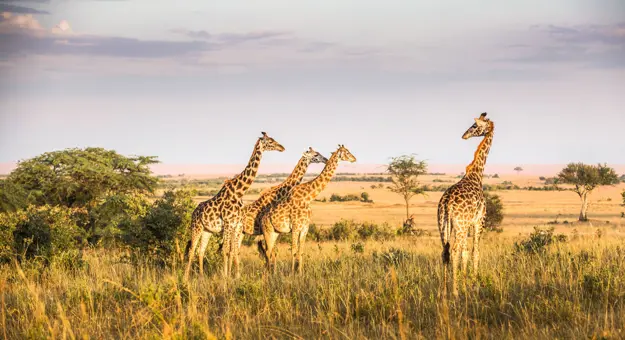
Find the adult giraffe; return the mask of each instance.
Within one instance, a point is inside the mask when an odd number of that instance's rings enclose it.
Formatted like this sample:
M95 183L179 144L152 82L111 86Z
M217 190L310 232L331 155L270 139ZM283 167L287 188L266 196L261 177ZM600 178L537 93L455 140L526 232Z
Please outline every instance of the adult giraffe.
M487 113L483 112L479 118L474 118L475 122L462 136L464 140L474 137L484 137L474 154L474 159L466 168L465 174L461 180L446 190L439 201L438 208L438 226L443 247L442 256L445 292L447 288L448 273L451 269L452 283L452 292L454 296L458 296L457 284L458 268L462 259L462 271L466 272L468 257L467 242L468 234L471 230L473 237L473 269L477 272L479 260L479 238L485 222L486 214L486 205L484 197L482 181L485 163L492 144L494 129L494 123L486 118Z
M201 242L198 252L200 268L200 273L203 273L203 257L211 235L223 232L223 240L222 253L224 257L223 275L228 278L233 260L237 277L238 275L239 257L232 258L230 250L235 233L236 227L241 218L241 210L243 206L242 197L253 182L257 174L261 159L264 151L285 151L284 147L264 132L262 132L262 136L258 138L252 154L246 167L241 173L231 179L226 180L218 193L208 200L200 203L192 213L191 232L191 243L188 254L188 261L183 278L188 279L191 266L200 238Z
M302 272L302 249L309 226L312 212L310 206L311 201L319 195L325 188L335 173L340 161L356 162L356 158L341 144L338 149L334 152L319 175L313 180L296 186L286 200L272 203L260 213L260 226L266 243L264 248L259 242L259 249L266 261L267 269L271 269L271 264L275 273L276 255L273 251L278 236L282 233L292 233L292 239L291 251L292 255L292 271Z

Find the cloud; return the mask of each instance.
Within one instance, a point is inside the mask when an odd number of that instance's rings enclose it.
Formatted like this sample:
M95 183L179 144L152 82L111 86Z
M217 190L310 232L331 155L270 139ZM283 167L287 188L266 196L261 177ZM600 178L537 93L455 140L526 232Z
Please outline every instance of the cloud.
M204 30L200 30L196 31L183 29L175 29L170 32L185 36L192 39L199 39L209 41L220 44L236 44L257 41L267 40L288 35L288 32L270 31L263 31L244 33L243 34L237 33L232 33L212 34Z
M495 60L501 62L531 64L543 64L566 63L588 68L625 68L625 23L609 25L580 25L572 26L538 25L531 26L528 34L531 38L532 42L525 44L509 44L507 49L515 51L510 55Z
M567 27L551 25L543 26L535 26L532 28L552 37L554 40L568 43L581 44L589 44L602 43L612 45L625 46L625 23L618 23L620 24L608 25L583 25Z
M16 5L9 4L0 2L0 12L8 12L22 14L49 14L49 12L47 11L35 9L33 8Z
M210 50L214 47L203 41L154 41L117 37L108 37L76 34L72 32L70 24L64 20L50 30L44 29L32 15L17 15L4 12L0 18L0 43L3 47L4 55L15 56L21 56L30 54L45 55L83 55L135 58L158 58L179 56L197 52Z

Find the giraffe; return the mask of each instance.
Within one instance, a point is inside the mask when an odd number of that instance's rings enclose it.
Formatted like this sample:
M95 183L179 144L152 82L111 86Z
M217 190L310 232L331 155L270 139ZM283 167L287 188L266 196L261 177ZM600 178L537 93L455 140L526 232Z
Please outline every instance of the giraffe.
M230 250L232 239L235 234L235 229L241 218L241 210L243 206L242 197L255 179L259 166L264 151L285 151L284 147L264 132L262 132L262 136L258 138L252 154L246 167L241 173L231 179L227 179L217 194L208 200L200 203L192 213L191 232L191 244L188 252L189 256L184 275L186 281L199 243L199 249L197 253L199 257L200 273L203 273L203 257L210 238L212 234L223 233L223 242L222 251L224 258L223 274L227 278L233 262L238 276L238 257L232 258Z
M286 198L294 187L301 182L307 170L308 166L312 163L326 163L327 159L323 155L316 151L311 146L303 154L293 171L281 184L274 186L261 193L260 197L250 204L245 205L242 210L242 224L241 228L242 232L238 234L236 245L240 250L242 238L244 234L251 235L262 235L257 218L262 209L275 201L280 201Z
M451 269L452 281L452 292L454 296L458 296L457 284L458 268L462 259L462 271L466 272L468 259L467 240L470 231L473 235L473 271L477 272L479 260L479 238L485 222L486 214L486 207L482 184L483 172L487 157L491 147L494 131L494 123L486 118L487 113L483 112L479 118L474 118L475 122L462 136L464 140L474 137L484 137L474 153L474 159L466 168L465 174L461 180L446 190L439 201L438 210L438 226L443 247L442 258L444 269L444 286L446 292L448 273Z
M302 255L303 245L308 230L312 212L310 206L311 201L323 191L336 171L339 161L355 162L356 158L341 144L338 149L332 155L319 175L311 181L295 186L288 198L280 202L273 202L260 213L260 227L264 236L265 246L264 248L259 240L259 249L266 261L267 269L275 271L276 255L273 251L279 234L286 233L291 233L292 237L291 249L292 255L292 263L291 270L298 273L302 273Z
M313 163L327 163L328 159L311 147L303 154L291 174L287 177L283 183L273 187L261 194L259 198L251 204L244 206L243 211L243 233L249 235L262 235L257 217L262 209L273 202L279 202L288 197L292 189L301 182L306 172L309 165Z

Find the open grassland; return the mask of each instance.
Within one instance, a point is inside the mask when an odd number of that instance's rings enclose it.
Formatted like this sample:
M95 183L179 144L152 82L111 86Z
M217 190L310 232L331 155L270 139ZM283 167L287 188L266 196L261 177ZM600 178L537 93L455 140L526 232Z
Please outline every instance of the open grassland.
M503 199L505 214L502 233L488 233L483 236L480 269L468 278L458 300L441 300L441 247L436 225L436 206L442 192L430 192L413 200L410 211L416 215L417 227L425 230L424 236L403 236L384 241L315 242L310 238L305 244L304 275L291 276L289 244L279 244L278 275L266 275L255 247L242 247L242 278L225 281L219 276L220 261L213 248L209 248L207 271L203 276L194 275L188 284L182 282L182 260L179 255L164 266L153 263L149 258L131 261L133 255L119 250L96 249L85 251L83 264L68 268L55 263L47 269L33 263L0 265L0 336L9 339L38 338L192 338L283 339L287 338L358 339L417 339L450 338L534 339L625 338L625 231L621 193L625 185L595 189L589 212L591 223L576 224L580 206L579 198L570 191L501 190L493 192ZM325 229L341 219L388 224L398 229L405 217L405 209L399 197L383 188L370 188L375 182L332 182L319 198L368 192L374 203L352 202L313 202L313 222ZM531 253L516 250L515 243L526 239L534 226L555 226L555 233L568 235L567 240L548 245L545 252ZM520 175L486 179L485 183L497 184L508 180L522 187L543 185L540 180ZM453 184L457 179L452 176L424 176L425 184ZM252 187L262 190L272 183L257 183ZM245 196L249 203L256 194Z
M124 254L99 250L86 254L87 265L80 269L71 270L54 267L46 271L26 266L17 271L8 265L0 269L2 335L10 339L33 338L186 338L237 338L242 339L299 338L358 339L403 338L410 339L457 338L528 339L623 338L625 314L625 250L622 239L586 237L555 244L544 254L516 253L512 238L489 234L484 239L482 266L476 278L469 278L458 300L439 300L441 281L439 240L426 237L406 237L389 242L365 242L363 252L355 252L350 243L308 243L304 275L289 276L288 249L283 246L280 250L279 273L274 276L263 275L261 263L252 248L244 247L242 279L225 283L218 275L194 276L189 285L182 283L180 265L176 260L172 269L149 264L132 265L124 261ZM217 267L215 263L209 270L214 274Z
M491 192L500 196L504 204L504 217L503 227L505 235L514 235L530 233L534 226L541 226L554 223L557 232L567 233L574 229L578 218L581 205L580 199L574 192L565 191L499 190ZM317 200L329 199L332 194L342 195L368 193L374 203L350 202L312 202L313 211L312 222L322 226L328 226L341 219L353 219L360 222L388 223L397 227L401 226L406 217L405 207L402 198L386 189L387 182L368 182L332 181ZM621 192L625 191L625 182L615 186L599 187L592 192L588 215L593 226L605 224L608 232L619 233L618 225L625 224L625 219L621 217L621 212L625 212L622 202ZM438 202L443 192L426 192L425 196L415 196L411 202L410 213L416 215L416 226L430 232L437 232L436 211ZM505 175L500 178L484 178L484 184L495 185L507 182L520 187L545 187L544 182L535 176ZM432 186L437 185L450 186L459 180L456 176L444 175L428 175L421 178L423 184ZM251 187L258 192L278 183L256 183ZM257 193L250 195L246 195L244 199L247 204L258 197ZM197 196L196 202L207 200L208 196ZM385 187L379 188L380 183Z

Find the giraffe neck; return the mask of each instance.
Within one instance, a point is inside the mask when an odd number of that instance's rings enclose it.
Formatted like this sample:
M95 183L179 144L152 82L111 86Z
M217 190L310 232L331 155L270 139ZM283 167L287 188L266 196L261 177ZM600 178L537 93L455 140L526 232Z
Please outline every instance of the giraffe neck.
M494 126L491 126L491 131L485 135L483 139L480 143L475 152L473 162L466 167L466 172L465 177L469 177L476 178L480 181L482 181L484 169L488 154L490 150L492 143L494 131Z
M314 179L307 183L308 185L308 190L304 196L304 200L308 201L312 201L316 197L322 192L330 181L338 167L338 162L339 160L338 151L333 153L320 174Z
M292 187L300 183L304 176L311 161L312 160L306 157L301 157L299 161L294 169L284 182L284 185Z
M245 169L231 181L231 185L233 189L234 193L238 198L242 198L245 193L249 188L254 181L257 174L258 170L262 157L262 151L260 145L260 141L257 141L252 154Z

